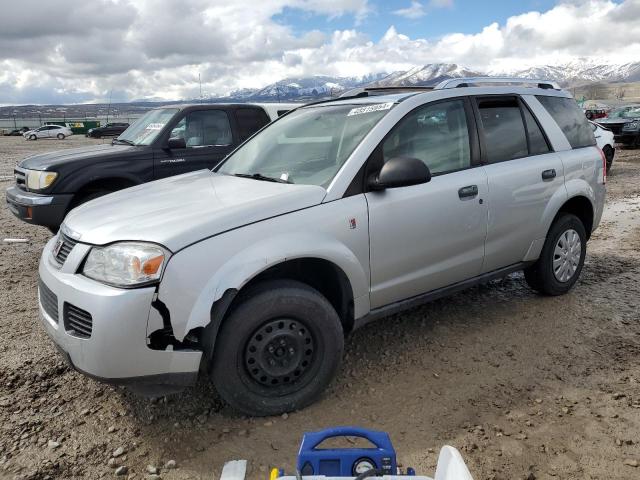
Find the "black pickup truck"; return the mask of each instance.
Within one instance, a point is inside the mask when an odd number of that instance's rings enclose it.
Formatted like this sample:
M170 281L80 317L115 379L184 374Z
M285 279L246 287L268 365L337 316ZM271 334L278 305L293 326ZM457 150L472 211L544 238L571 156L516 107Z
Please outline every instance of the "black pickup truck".
M36 155L22 160L14 170L16 181L6 192L7 207L20 219L33 224L45 226L56 232L69 210L87 201L112 192L157 179L215 166L238 145L269 122L298 105L292 104L197 104L161 107L149 111L109 144L103 144Z

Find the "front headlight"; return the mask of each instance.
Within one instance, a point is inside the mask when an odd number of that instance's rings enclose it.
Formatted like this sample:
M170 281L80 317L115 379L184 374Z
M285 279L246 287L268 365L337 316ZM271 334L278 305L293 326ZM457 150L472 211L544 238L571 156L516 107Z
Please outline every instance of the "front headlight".
M625 124L623 127L623 129L628 130L637 130L640 126L640 122L639 122L633 121L635 122L630 122Z
M58 175L56 172L41 171L35 170L25 170L26 178L26 183L28 190L32 191L36 191L45 189L52 185Z
M137 242L122 242L103 247L93 247L84 263L83 274L88 277L103 283L119 287L128 287L145 285L156 282L160 279L164 267L170 256L170 252L162 247L154 244Z

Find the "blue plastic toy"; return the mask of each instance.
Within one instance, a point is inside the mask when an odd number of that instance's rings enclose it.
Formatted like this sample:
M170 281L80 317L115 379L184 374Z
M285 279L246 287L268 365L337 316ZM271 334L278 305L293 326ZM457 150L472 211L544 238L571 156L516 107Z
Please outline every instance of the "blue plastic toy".
M371 430L355 427L337 427L315 432L309 432L304 434L299 451L297 463L297 469L303 476L312 475L319 475L337 477L356 477L367 470L376 469L380 475L395 475L397 471L396 453L392 445L389 435L384 432ZM329 438L344 437L348 436L363 438L375 445L371 448L341 448L329 449L317 448L321 443Z

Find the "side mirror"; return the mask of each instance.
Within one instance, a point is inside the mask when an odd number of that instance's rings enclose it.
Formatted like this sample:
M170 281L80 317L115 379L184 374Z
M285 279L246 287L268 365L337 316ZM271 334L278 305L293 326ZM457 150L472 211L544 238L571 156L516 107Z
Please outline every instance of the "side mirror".
M167 144L167 148L170 149L182 149L186 148L186 143L184 138L169 138Z
M428 167L419 159L408 157L393 157L385 163L378 174L371 177L369 181L369 186L371 190L383 190L389 188L394 188L414 185L426 183L431 180L431 174Z

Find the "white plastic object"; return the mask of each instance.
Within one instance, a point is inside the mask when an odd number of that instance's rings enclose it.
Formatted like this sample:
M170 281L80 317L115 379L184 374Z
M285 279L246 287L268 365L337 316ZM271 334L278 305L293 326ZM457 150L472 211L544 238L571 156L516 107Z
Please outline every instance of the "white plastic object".
M473 479L459 451L453 447L445 445L441 450L439 456L434 480L473 480Z
M225 462L220 478L220 480L244 480L246 474L247 460L233 460L231 461Z

